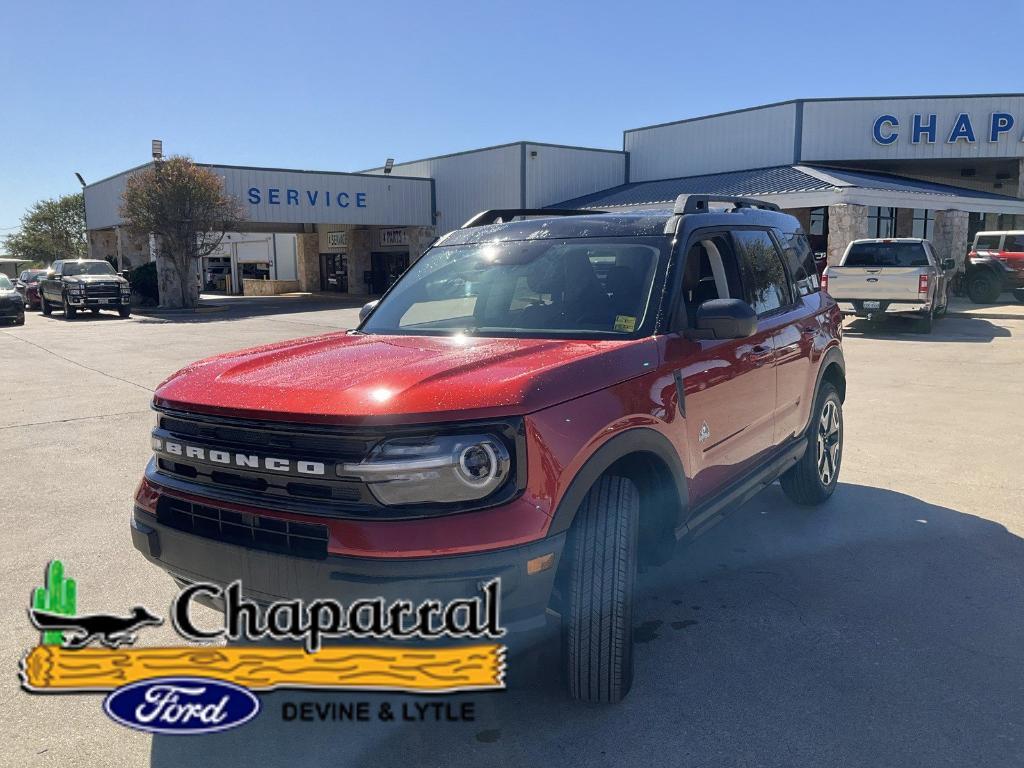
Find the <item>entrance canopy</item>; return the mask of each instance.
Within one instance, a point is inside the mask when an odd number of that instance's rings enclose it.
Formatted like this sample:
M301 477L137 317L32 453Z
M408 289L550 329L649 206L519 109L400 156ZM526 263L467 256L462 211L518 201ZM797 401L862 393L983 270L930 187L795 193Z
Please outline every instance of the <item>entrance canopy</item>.
M762 198L785 209L850 204L991 213L1024 214L1024 200L1007 196L888 174L802 164L630 183L563 202L553 206L559 208L661 208L671 205L680 194L704 193Z
M292 231L304 224L343 224L397 226L432 226L434 220L433 179L366 174L321 172L234 166L205 165L224 179L225 190L239 200L246 214L247 229ZM87 229L96 230L119 226L123 223L119 211L128 175L146 166L140 166L84 187Z

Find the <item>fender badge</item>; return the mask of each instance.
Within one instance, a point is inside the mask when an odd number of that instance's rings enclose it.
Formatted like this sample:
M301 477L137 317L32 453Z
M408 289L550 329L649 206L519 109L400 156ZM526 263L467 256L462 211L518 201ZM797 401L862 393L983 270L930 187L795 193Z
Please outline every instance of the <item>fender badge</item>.
M710 437L710 430L708 425L705 420L701 425L698 435L698 442L703 443L707 441Z

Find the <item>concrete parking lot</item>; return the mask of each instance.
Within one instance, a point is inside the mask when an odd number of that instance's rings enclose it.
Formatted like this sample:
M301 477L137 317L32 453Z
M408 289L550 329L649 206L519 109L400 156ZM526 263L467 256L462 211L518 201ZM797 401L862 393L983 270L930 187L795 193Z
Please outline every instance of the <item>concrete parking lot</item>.
M134 551L127 534L131 495L149 454L150 393L167 374L193 359L227 350L352 326L357 309L323 302L276 299L233 303L226 311L187 317L82 317L70 322L29 312L25 327L0 327L0 591L1 765L468 765L822 766L827 765L1024 765L1024 513L1022 492L1024 317L1012 304L943 319L928 337L897 325L872 328L849 322L845 342L849 380L842 484L830 504L814 512L795 507L774 486L678 553L670 564L644 574L636 622L637 666L633 692L623 704L605 709L568 703L552 674L539 674L530 685L475 698L475 722L284 723L279 710L285 700L401 700L401 696L268 694L260 719L231 732L200 737L149 736L115 725L101 712L101 696L45 696L22 693L15 678L18 659L37 639L24 610L49 558L60 557L78 580L80 611L122 612L137 602L164 612L174 592L171 581ZM146 631L146 643L172 643L176 638L167 626Z

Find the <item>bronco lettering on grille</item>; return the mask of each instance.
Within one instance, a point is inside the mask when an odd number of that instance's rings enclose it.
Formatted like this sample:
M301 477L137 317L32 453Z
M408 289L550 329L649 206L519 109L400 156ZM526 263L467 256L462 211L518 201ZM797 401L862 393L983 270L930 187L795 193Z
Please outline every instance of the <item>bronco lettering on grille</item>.
M287 473L294 473L311 476L325 476L325 466L323 462L282 458L208 448L164 439L154 436L153 441L154 450L175 456L180 456L211 463L253 469L263 469L274 472Z

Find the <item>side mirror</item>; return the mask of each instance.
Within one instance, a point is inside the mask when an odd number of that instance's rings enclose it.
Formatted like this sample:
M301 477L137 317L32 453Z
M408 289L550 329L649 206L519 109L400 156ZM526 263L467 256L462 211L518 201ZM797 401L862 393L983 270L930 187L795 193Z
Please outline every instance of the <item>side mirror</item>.
M363 322L370 313L372 312L379 302L379 300L374 300L367 303L360 309L359 314L359 321Z
M757 314L749 304L739 299L716 299L705 301L698 307L696 315L696 329L687 331L687 336L696 339L740 339L752 336L757 331Z
M942 269L945 271L955 270L956 266L956 260L952 258L949 258L942 260L941 265Z

